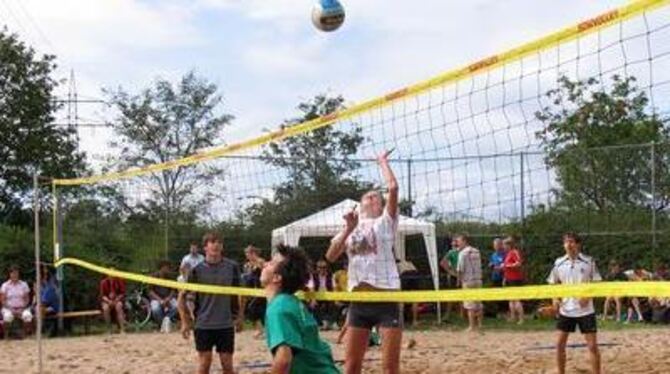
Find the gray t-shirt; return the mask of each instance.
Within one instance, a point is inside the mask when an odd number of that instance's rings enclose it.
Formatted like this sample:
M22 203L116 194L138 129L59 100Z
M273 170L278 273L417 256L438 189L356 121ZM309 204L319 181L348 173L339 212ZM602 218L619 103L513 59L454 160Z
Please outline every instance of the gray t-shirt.
M232 310L233 305L237 300L236 296L200 293L196 293L195 304L195 329L221 329L233 327ZM240 271L239 266L236 262L229 259L223 258L220 262L214 263L202 262L192 269L188 278L189 283L207 284L221 286L240 286Z

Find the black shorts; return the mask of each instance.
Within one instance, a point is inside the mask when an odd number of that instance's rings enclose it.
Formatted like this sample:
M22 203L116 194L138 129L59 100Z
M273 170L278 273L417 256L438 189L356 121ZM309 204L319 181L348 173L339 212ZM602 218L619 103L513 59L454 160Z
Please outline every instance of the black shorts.
M211 352L212 348L216 347L216 353L228 353L232 354L234 351L234 328L225 328L223 329L194 329L194 336L195 344L197 352Z
M370 329L375 326L391 328L403 328L403 317L402 308L400 303L351 303L348 312L348 326L360 328Z
M559 315L557 322L556 328L562 332L571 333L576 331L576 326L579 326L579 329L582 334L593 333L597 333L597 325L595 313L580 317L568 317L561 315Z

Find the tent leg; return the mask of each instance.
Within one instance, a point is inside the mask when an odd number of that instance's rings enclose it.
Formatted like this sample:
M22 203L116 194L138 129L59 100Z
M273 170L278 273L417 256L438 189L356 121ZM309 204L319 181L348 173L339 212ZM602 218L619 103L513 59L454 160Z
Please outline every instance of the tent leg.
M441 310L441 303L439 302L437 302L437 324L440 325L442 321Z

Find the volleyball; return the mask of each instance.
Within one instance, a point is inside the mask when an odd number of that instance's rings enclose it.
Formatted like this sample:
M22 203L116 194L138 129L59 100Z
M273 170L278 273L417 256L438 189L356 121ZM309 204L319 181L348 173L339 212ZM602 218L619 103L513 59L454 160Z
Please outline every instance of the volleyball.
M312 13L312 22L316 28L322 31L329 32L337 30L341 26L344 21L345 17L344 9L340 2L336 0L319 0L314 6Z

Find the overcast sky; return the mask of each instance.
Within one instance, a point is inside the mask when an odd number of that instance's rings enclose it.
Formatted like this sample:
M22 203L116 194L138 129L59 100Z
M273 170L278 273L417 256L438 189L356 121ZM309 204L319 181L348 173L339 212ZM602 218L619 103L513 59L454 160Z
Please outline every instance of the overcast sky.
M71 69L75 72L79 97L100 99L102 87L124 87L133 91L150 84L157 76L174 80L192 68L219 85L225 100L224 110L237 117L223 138L228 142L257 135L265 128L274 128L285 118L292 117L297 103L321 92L342 93L349 102L358 102L506 49L625 3L621 0L584 1L580 0L474 0L462 1L440 0L343 0L347 20L337 33L321 33L309 21L314 0L57 0L0 0L0 21L40 51L57 54L60 78L67 78ZM92 154L99 152L109 133L103 130L82 129L82 148ZM82 104L79 109L81 120L100 122L106 116L99 106ZM66 85L59 90L62 96L67 93Z

